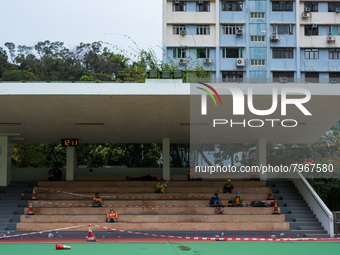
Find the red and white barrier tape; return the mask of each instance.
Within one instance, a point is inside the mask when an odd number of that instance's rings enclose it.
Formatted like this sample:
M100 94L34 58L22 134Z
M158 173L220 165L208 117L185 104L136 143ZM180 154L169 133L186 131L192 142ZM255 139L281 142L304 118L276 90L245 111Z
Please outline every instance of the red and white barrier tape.
M135 234L140 235L156 237L169 238L183 239L190 240L214 241L266 241L273 242L294 241L312 241L331 240L339 240L340 242L340 238L236 238L204 237L186 237L180 236L162 235L152 234L140 232L133 231L129 231L117 229L91 224L91 226L114 231L125 233Z
M168 205L158 206L159 205L152 206L154 205L146 206L140 206L120 205L103 205L100 207L105 207L124 208L192 208L207 207L211 207L209 206L211 205L182 205L184 206L178 205ZM82 204L62 203L56 202L38 201L32 201L34 205L35 204L41 204L60 205L73 206L88 207L92 207L92 204ZM246 202L241 204L246 205L252 204L249 202ZM267 203L271 201L255 201L258 202L262 202ZM219 206L211 206L214 208Z
M184 198L199 197L203 197L208 196L213 194L203 194L201 195L192 195L176 196L166 197L162 196L156 197L144 197L140 196L136 197L124 196L100 196L103 198L125 199L167 199ZM74 196L89 197L93 197L93 195L80 194L76 193L68 192L46 188L36 187L36 189L40 189L54 192L72 195ZM265 188L261 188L249 190L249 191L263 189L268 189L266 186Z
M209 207L209 205L194 205L182 206L178 205L168 206L138 206L120 205L102 205L102 207L106 207L123 208L173 208L184 207L182 208L191 207ZM86 207L92 207L92 204L81 204L63 203L54 202L38 201L31 201L35 204L39 204L38 203L42 204L59 205L77 206Z
M1 236L0 239L4 239L9 238L25 236L60 231L77 228L87 226L91 226L103 229L119 232L140 235L156 237L164 238L168 238L183 239L190 240L213 241L263 241L272 242L295 241L340 241L340 238L235 238L229 237L231 238L211 237L185 237L181 236L163 235L152 234L140 232L123 230L111 228L93 224L80 225L62 228L50 230L40 231L13 235L5 236Z
M131 199L167 199L180 198L199 197L203 197L208 195L210 194L206 194L202 195L193 195L177 196L165 197L161 196L157 197L144 197L138 196L138 197L120 196L100 196L103 198L113 198L118 199L122 198ZM89 197L93 197L93 195L89 195L74 193L57 190L52 189L44 188L37 187L37 189L40 189L54 192L67 194L76 196Z
M76 226L68 227L64 228L49 230L34 232L20 234L5 236L0 236L0 240L1 239L16 237L27 236L36 234L40 234L44 233L60 231L65 230L77 228L85 226L88 226L86 225L78 225Z

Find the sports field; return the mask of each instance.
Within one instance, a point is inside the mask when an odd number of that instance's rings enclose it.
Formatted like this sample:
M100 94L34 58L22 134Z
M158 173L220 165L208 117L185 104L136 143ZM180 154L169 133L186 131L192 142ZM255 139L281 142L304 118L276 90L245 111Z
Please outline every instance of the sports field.
M113 242L111 243L61 243L72 246L70 250L55 250L55 243L0 243L0 248L1 254L8 255L18 255L16 254L35 255L58 254L63 253L75 255L94 254L92 255L105 254L113 254L136 255L143 254L147 255L158 254L166 255L179 254L191 254L195 255L216 254L251 255L264 255L268 254L279 255L288 255L299 254L318 255L323 254L327 255L336 254L340 254L340 242L283 242L285 243L253 242L159 242L155 243L151 242Z

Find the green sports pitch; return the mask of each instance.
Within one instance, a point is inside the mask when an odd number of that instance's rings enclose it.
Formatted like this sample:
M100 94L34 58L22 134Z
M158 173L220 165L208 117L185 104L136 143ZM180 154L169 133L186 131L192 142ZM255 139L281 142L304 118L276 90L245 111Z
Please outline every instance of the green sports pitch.
M29 255L63 254L76 255L85 255L89 254L98 255L98 253L105 255L111 254L134 255L160 255L185 254L190 255L221 254L244 255L288 255L299 254L318 255L322 254L329 255L340 255L340 242L282 242L278 243L260 242L172 242L152 243L148 242L120 243L113 242L111 243L61 243L72 247L70 250L55 250L55 243L0 243L0 250L2 255L16 255L20 254Z

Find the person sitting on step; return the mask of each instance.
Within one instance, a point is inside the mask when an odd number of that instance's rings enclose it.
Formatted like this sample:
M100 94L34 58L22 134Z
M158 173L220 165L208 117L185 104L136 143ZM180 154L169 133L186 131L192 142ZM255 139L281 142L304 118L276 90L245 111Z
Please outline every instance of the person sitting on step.
M95 197L93 198L93 202L92 206L95 207L102 207L102 200L99 195L99 193L95 193Z
M113 223L117 222L118 217L118 213L113 210L115 209L111 208L110 209L109 213L107 213L107 217L106 221L109 223Z
M222 203L221 203L217 193L213 194L215 195L210 199L210 206L216 207L215 206L221 207L222 205Z
M232 193L233 188L234 188L232 184L230 179L228 179L227 182L224 187L223 192L224 193Z
M156 189L156 193L166 193L165 189L167 186L166 181L163 179L162 178L158 184L157 182Z
M235 207L242 207L243 205L243 199L241 195L240 196L240 192L238 192L234 198L233 201Z

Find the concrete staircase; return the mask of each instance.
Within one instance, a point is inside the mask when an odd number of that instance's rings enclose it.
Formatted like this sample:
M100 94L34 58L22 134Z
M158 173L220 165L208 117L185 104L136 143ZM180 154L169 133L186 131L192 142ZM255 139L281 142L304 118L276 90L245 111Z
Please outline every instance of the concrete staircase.
M0 231L15 231L17 223L20 221L20 215L24 213L24 209L27 205L27 200L31 198L32 190L28 184L12 184L8 187L4 188L0 188Z
M301 234L306 237L330 237L327 233L321 225L321 224L313 213L308 205L292 182L279 180L266 183L272 187L274 198L278 200L278 204L281 210L281 213L285 215L285 221L289 222L291 231Z

